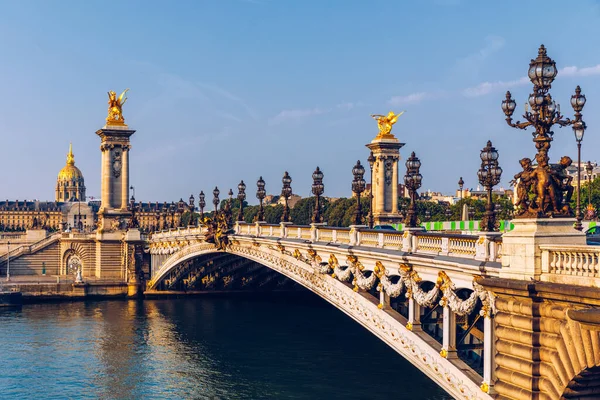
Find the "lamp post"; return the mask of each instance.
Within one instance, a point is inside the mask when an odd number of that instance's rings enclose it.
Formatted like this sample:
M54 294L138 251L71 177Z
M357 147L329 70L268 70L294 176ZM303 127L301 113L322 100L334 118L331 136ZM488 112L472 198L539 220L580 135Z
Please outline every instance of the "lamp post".
M205 220L204 219L204 207L206 206L205 195L202 190L199 195L199 207L200 209L201 221Z
M219 196L220 192L217 186L215 188L213 191L213 202L215 209L215 216L214 216L215 218L218 212L219 198Z
M576 216L576 220L575 229L580 231L583 229L582 222L583 217L581 211L581 148L581 142L582 142L585 130L585 124L581 121L572 127L574 132L578 150L577 173L577 197ZM574 96L580 95L580 90L579 85L576 90L576 94Z
M322 223L322 217L320 213L320 197L324 191L323 179L324 175L318 166L317 166L315 171L313 172L312 177L313 178L312 191L313 195L315 195L315 206L314 211L312 217L312 223Z
M492 146L492 142L488 140L486 147L482 149L480 154L481 162L481 166L478 172L479 183L484 186L487 192L487 202L483 220L483 231L487 232L491 232L495 231L495 209L492 200L492 193L493 187L499 183L501 178L502 170L499 166L498 161L498 151Z
M8 241L7 244L7 270L6 281L10 281L10 241Z
M586 165L586 173L588 182L587 186L588 192L588 204L585 218L589 220L595 219L596 215L594 207L591 202L591 198L592 186L591 188L592 180L592 175L594 167L590 160Z
M237 200L238 198L240 204L237 219L238 221L243 222L244 220L243 203L246 198L246 196L245 192L246 186L242 180L238 186L238 191Z
M421 187L422 179L422 175L419 173L421 164L420 160L416 156L414 151L406 162L407 171L404 177L405 186L409 192L410 204L405 219L405 223L409 228L413 228L417 226L416 201L417 190Z
M376 160L372 151L371 151L369 156L367 160L369 164L370 168L370 182L371 188L369 196L370 203L370 207L368 219L368 226L372 229L374 225L373 204L373 192L374 188L373 183L373 167Z
M284 199L284 211L280 222L289 222L289 213L288 198L292 195L292 190L291 185L292 179L286 170L282 179L283 185L281 195Z
M257 189L256 196L259 200L259 208L257 216L257 221L262 222L260 221L264 221L264 216L263 201L266 196L265 183L265 182L262 177L261 175L257 181Z
M354 215L354 225L362 225L362 219L361 194L365 189L366 183L363 177L364 177L365 169L361 164L359 159L352 170L354 178L352 182L352 190L356 195L357 200L357 204L356 209Z
M512 98L511 93L507 91L505 99L502 103L502 109L506 117L507 124L512 127L523 130L531 126L535 128L533 138L537 151L536 157L537 165L535 172L538 179L544 181L537 187L551 186L551 190L538 189L536 201L530 201L527 196L522 196L523 200L516 217L520 218L541 217L568 217L573 215L569 205L572 189L567 188L560 181L551 179L552 172L549 162L548 152L550 148L553 135L552 127L557 124L561 127L572 126L578 146L578 183L580 182L580 148L586 126L581 113L586 100L578 85L575 90L575 94L571 96L570 102L575 112L573 120L564 117L560 111L560 106L552 98L549 91L558 71L555 62L547 56L546 49L542 44L539 49L537 58L532 60L529 65L528 75L533 85L533 92L529 95L528 102L525 106L524 122L517 121L513 122L512 116L516 107L516 103ZM582 230L579 198L580 192L578 184L576 222L575 226L577 230ZM521 164L528 174L532 174L531 159L522 159ZM562 157L560 166L565 168L573 162L567 157ZM553 197L553 193L560 194ZM566 196L562 195L566 191Z
M464 182L462 177L460 177L458 182L459 188L459 195L461 201L463 197L463 192Z
M188 227L189 225L191 227L196 225L195 222L196 222L194 217L195 205L195 199L192 193L189 198L189 209L190 215L188 223Z

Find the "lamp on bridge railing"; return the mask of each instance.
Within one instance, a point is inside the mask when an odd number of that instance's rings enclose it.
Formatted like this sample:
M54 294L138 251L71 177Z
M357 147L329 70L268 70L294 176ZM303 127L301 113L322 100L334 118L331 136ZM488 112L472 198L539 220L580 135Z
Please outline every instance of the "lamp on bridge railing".
M361 164L359 159L352 170L354 178L352 182L352 190L356 195L357 200L357 204L356 209L354 215L354 225L362 225L362 213L361 198L361 194L365 189L366 183L363 177L365 172L364 168Z
M281 195L284 199L284 209L282 217L280 222L289 222L289 212L290 214L288 203L289 198L292 194L292 190L291 185L292 179L286 170L282 179L283 185Z
M524 170L520 175L535 175L540 182L536 185L530 185L538 193L531 193L525 182L517 186L517 193L522 192L519 196L516 213L516 218L567 217L572 216L572 211L569 205L573 189L563 181L568 177L563 171L572 163L570 157L563 157L559 165L560 171L554 171L550 166L548 154L554 132L550 129L555 125L564 126L572 126L578 146L578 157L580 154L581 142L586 127L581 114L586 99L578 85L571 99L571 104L575 112L574 121L564 117L560 111L560 107L552 98L549 91L558 71L555 62L547 56L545 47L541 45L539 49L537 58L530 61L528 75L533 85L533 92L529 97L528 102L525 106L524 122L517 121L513 123L512 116L516 108L516 103L512 98L511 93L507 91L505 99L502 103L502 109L506 117L507 124L514 128L525 129L531 126L536 130L532 133L537 152L535 159L537 165L534 170L531 159L525 158L520 161ZM579 189L578 196L576 218L576 229L582 230L579 196ZM580 181L580 172L581 168L579 156L578 165L578 184ZM561 174L561 179L552 179L557 173ZM535 200L531 199L529 194L535 194Z
M196 222L194 217L195 205L195 199L193 195L194 194L191 194L189 200L189 209L190 215L188 223L188 226L193 226L197 225L194 223Z
M405 224L409 227L413 228L417 226L416 200L417 196L417 191L421 186L422 180L422 176L420 173L420 168L421 164L420 160L416 157L415 152L412 152L410 157L406 161L407 172L404 178L405 186L409 193L410 203L407 213L406 212Z
M246 196L245 192L246 186L242 180L238 186L238 191L237 200L238 198L240 204L237 219L239 221L244 221L243 203L246 198Z
M463 192L464 182L462 177L460 177L458 182L459 190L459 195L461 201L463 197Z
M585 219L590 220L594 220L596 217L596 213L594 207L591 202L591 198L592 186L591 188L592 180L592 176L594 167L590 161L588 161L585 168L586 170L586 175L588 183L587 182L588 200L588 206L587 204Z
M213 202L215 209L215 218L218 211L218 206L220 201L219 198L220 191L219 191L218 187L215 187L214 191L213 189Z
M315 196L315 206L314 211L312 217L312 223L322 223L322 217L320 211L321 206L320 203L320 197L324 191L323 179L324 175L317 165L316 169L312 175L313 181L312 188L312 192Z
M257 189L256 196L259 200L259 208L257 216L257 221L264 221L264 216L263 201L266 196L265 183L265 182L262 177L263 176L260 176L257 182Z
M494 208L494 204L492 200L492 193L493 187L499 183L501 178L502 170L499 166L498 161L498 153L492 145L492 141L488 141L486 146L482 149L480 154L481 162L481 166L478 172L479 183L487 190L487 202L482 224L482 231L488 232L492 232L496 230L496 213Z
M173 201L169 207L169 212L171 217L170 228L174 228L176 227L175 220L175 216L177 208L174 202L173 204Z
M205 199L205 195L202 190L199 195L199 200L200 216L202 222L204 218L204 208L206 205Z
M180 200L177 205L177 213L179 217L179 221L178 225L179 227L183 227L183 219L182 217L187 205L186 204L181 197Z
M371 188L369 196L370 206L370 208L368 218L368 226L372 229L374 225L373 206L373 189L374 191L373 182L373 167L376 160L372 151L371 151L369 156L367 160L369 164L370 168L370 182Z

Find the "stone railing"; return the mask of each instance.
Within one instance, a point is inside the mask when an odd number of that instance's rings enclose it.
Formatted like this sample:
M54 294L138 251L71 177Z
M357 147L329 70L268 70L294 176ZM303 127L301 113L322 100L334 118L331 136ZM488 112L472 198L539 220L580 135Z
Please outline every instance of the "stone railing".
M166 239L181 237L187 235L199 235L204 233L206 229L202 227L180 227L172 229L149 233L149 237L151 240Z
M60 233L56 233L30 245L22 245L10 250L10 257L15 258L20 256L24 254L31 254L36 252L59 240L63 234ZM6 262L8 258L8 253L7 253L0 257L0 263Z
M236 234L260 237L303 240L313 242L321 242L344 245L391 249L412 253L430 254L473 259L485 261L500 261L502 240L499 234L466 235L424 232L419 230L395 231L369 229L363 226L353 226L349 228L340 228L315 224L308 226L293 225L289 223L283 223L279 225L259 223L254 224L238 222L235 228Z
M541 280L550 282L600 287L600 246L548 245L541 245Z

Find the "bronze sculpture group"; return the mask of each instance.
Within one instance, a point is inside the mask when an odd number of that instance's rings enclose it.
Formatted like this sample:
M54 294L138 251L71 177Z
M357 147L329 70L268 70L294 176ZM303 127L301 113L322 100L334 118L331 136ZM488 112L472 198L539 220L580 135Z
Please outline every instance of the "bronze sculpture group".
M540 151L536 156L537 166L533 168L531 159L527 158L520 159L520 163L523 170L514 176L514 180L510 182L516 185L515 215L519 217L573 217L573 211L570 206L573 189L571 182L573 178L566 173L566 169L573 163L569 156L563 156L558 164L550 166L547 151Z

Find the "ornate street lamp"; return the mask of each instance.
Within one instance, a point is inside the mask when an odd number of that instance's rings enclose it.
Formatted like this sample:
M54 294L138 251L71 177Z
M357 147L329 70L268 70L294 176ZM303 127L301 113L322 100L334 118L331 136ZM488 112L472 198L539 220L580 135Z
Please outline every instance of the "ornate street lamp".
M180 200L177 205L177 213L179 216L179 221L178 225L179 227L183 227L183 221L182 217L186 207L186 203L184 202L182 198L180 198Z
M357 200L357 204L356 209L354 215L354 225L362 225L362 210L360 198L361 198L361 194L365 189L366 183L363 177L365 172L364 168L361 164L359 159L352 170L354 178L352 182L352 190L356 195Z
M533 169L531 160L526 158L520 161L523 171L514 178L521 178L521 182L517 188L519 200L516 214L516 218L545 217L569 217L573 215L569 205L573 189L568 184L564 184L561 179L551 179L557 173L551 170L548 154L554 132L550 129L555 125L562 126L572 126L578 146L578 156L586 126L581 113L586 100L579 86L575 89L575 94L571 96L571 104L575 112L574 121L564 117L560 111L560 107L552 98L549 92L552 83L558 72L554 61L547 56L545 47L541 45L539 49L537 58L530 62L528 75L533 85L533 91L530 95L523 114L524 122L517 121L513 123L512 116L516 108L516 103L512 98L510 91L506 93L506 98L502 102L502 109L506 117L506 121L509 126L520 129L525 129L530 126L534 127L533 138L537 151L536 159L537 167ZM559 173L566 179L567 175L564 171L572 162L570 158L563 157L559 165L560 169ZM582 230L578 188L577 215L576 229ZM534 187L535 201L529 200L529 193L530 187ZM579 156L578 165L578 182L580 182L580 172L581 168ZM531 185L531 181L534 176L538 180L538 185Z
M315 196L315 206L314 211L312 217L312 223L322 223L322 217L320 213L320 197L324 191L323 179L324 175L317 165L316 170L312 174L313 181L312 188L312 192Z
M220 201L219 198L220 191L219 191L218 187L215 187L214 191L213 189L213 204L215 208L215 218L218 211L218 206Z
M260 176L257 182L257 189L256 196L259 200L259 210L257 216L257 221L264 221L264 216L263 201L266 196L265 183L265 182L262 177L263 176Z
M592 186L591 188L592 180L592 176L594 167L589 160L585 168L588 182L587 186L588 194L588 202L587 209L585 217L587 220L591 220L595 219L596 215L594 207L591 202L591 198Z
M573 124L573 130L574 132L578 150L577 179L577 197L576 216L576 220L575 229L581 231L583 228L581 222L583 218L581 211L581 203L580 199L581 195L581 142L582 142L585 130L585 123L582 121L578 121ZM580 107L572 104L579 104L577 100L574 101L573 98L578 96L583 97L583 104L585 104L585 97L580 94L580 89L578 85L576 89L576 94L572 96L571 102L573 107L576 111L576 118L583 105ZM579 109L575 109L578 107Z
M368 219L368 226L372 229L374 225L373 204L373 197L374 199L373 192L374 188L373 183L373 167L376 160L372 151L371 151L369 156L367 160L369 164L370 168L370 183L371 187L370 194L370 207Z
M205 220L204 219L204 208L206 205L205 199L205 195L202 190L199 195L199 205L201 217L201 221Z
M238 186L238 191L237 200L238 198L240 204L239 207L238 215L237 220L242 222L244 221L243 204L244 200L246 199L246 195L245 192L246 186L242 180Z
M463 197L463 192L464 182L462 177L460 177L458 182L460 194L459 193L460 199L461 201Z
M291 183L292 179L286 170L282 179L283 185L281 195L284 199L284 211L280 222L289 222L289 211L288 200L292 193Z
M195 226L195 220L194 216L195 206L195 199L193 195L194 194L191 194L189 200L189 207L190 217L188 222L188 226Z
M479 183L487 190L487 202L482 224L482 231L489 232L493 232L495 229L495 215L494 205L492 201L492 193L493 187L499 183L501 178L502 170L499 166L498 161L498 151L492 146L492 142L488 141L486 146L482 149L480 154L481 162L481 166L478 172Z
M422 180L422 176L420 173L420 168L421 164L420 160L416 156L414 151L406 162L407 171L404 177L405 187L409 191L410 203L408 210L406 214L405 223L408 227L413 228L417 226L416 200L417 196L417 191L421 186Z

